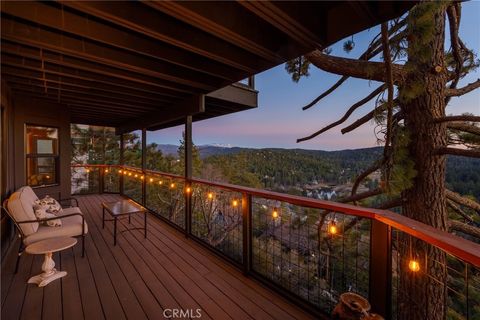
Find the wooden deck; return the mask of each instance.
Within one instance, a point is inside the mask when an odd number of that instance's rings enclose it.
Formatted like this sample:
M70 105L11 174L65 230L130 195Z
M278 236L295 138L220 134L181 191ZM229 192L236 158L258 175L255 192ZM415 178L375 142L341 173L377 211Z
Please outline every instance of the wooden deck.
M81 258L81 244L54 255L57 268L68 272L67 276L42 288L26 283L30 276L40 273L43 256L23 255L17 275L13 273L18 242L14 244L2 263L1 285L2 319L69 319L163 319L164 310L170 316L170 309L192 310L201 309L201 319L309 319L313 317L295 306L277 294L245 276L239 271L181 233L152 216L148 222L148 239L144 239L142 231L135 231L119 233L117 247L113 246L112 223L107 222L104 231L101 226L101 202L119 199L118 195L89 195L77 197L89 225L89 234L86 239L86 256ZM142 224L141 217L135 217L131 222L139 228ZM120 231L124 228L127 220L123 220L119 225Z

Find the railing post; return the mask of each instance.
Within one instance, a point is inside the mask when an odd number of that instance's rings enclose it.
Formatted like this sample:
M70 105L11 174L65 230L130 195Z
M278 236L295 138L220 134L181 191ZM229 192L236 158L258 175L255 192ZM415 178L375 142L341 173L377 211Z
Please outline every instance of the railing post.
M373 220L372 219L370 241L370 257L369 280L369 300L373 311L387 319L391 319L391 291L392 269L391 233L391 227L379 221Z
M244 270L243 270L245 274L249 274L251 270L252 264L252 196L246 193L242 193L242 205L243 239L243 266Z
M142 128L142 159L141 157L142 163L141 162L142 169L142 174L144 177L144 179L140 181L142 181L142 196L141 200L143 206L146 206L146 184L147 178L145 172L146 174L146 150L147 146L146 139L146 128Z
M185 168L185 190L190 187L190 192L184 192L185 196L185 234L187 237L191 234L192 216L191 198L193 191L191 188L191 181L193 168L192 167L192 150L193 146L192 137L192 116L187 116L185 120L185 125L184 142L185 150L184 154L185 158L184 160Z
M104 192L104 176L105 176L104 172L105 168L103 166L99 166L101 167L98 167L99 173L99 194L105 193Z
M120 134L120 158L119 160L120 166L122 169L122 174L120 175L119 186L119 191L120 195L124 196L124 176L123 172L124 158L124 135L122 134Z

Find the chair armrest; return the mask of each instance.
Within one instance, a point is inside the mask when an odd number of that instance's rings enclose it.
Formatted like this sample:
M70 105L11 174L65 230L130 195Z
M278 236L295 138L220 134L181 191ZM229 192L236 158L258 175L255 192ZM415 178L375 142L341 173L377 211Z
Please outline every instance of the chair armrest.
M49 218L37 219L33 220L17 221L17 224L31 223L40 222L44 222L53 220L60 219L72 216L76 216L78 215L82 217L82 236L85 235L85 219L83 214L81 213L72 213L70 214L62 215L54 217Z
M72 199L75 203L76 208L77 207L79 206L78 204L78 200L75 198L71 197L69 198L59 199L58 202L63 206L62 202L69 201L70 201L69 207L72 207Z

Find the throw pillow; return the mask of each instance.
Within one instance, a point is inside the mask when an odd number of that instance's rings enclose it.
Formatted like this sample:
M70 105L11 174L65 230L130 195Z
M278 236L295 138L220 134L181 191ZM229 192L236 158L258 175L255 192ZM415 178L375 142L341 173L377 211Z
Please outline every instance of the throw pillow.
M61 205L53 198L48 195L43 198L44 199L39 199L35 201L35 205L39 205L44 209L45 209L47 213L49 213L57 215L61 213L62 211Z
M40 206L36 206L35 209L35 215L37 219L43 219L56 217L56 215L46 212L47 211ZM53 220L45 221L44 224L48 226L53 227L62 226L62 221L59 219L55 219Z

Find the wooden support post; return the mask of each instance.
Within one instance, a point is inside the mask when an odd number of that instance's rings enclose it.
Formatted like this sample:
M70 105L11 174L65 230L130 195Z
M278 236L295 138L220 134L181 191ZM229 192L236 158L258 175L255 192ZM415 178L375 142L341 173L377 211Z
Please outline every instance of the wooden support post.
M104 174L105 167L98 167L99 173L98 172L99 184L99 194L105 193L104 192L104 184L105 172Z
M185 165L185 191L188 187L191 192L185 192L185 233L187 237L191 234L192 213L191 200L192 194L191 181L193 168L192 167L192 151L193 147L192 136L192 116L187 116L185 119L185 126L184 139L185 151L184 155L185 157L184 161Z
M255 89L255 80L254 76L250 76L248 79L248 85L251 89Z
M142 128L142 158L141 156L142 162L142 174L144 177L144 179L140 181L142 181L142 196L141 201L142 199L142 205L145 206L146 204L146 179L147 181L146 172L146 150L147 146L146 141L146 128Z
M120 156L119 163L123 171L124 159L124 134L120 134ZM119 191L120 195L124 196L124 176L122 171L122 173L119 179Z
M252 196L246 193L242 193L242 211L243 233L243 260L244 274L249 274L251 270L252 264Z
M369 301L372 307L372 311L382 316L386 319L391 319L391 288L392 262L391 239L391 227L381 222L372 219L371 226L370 246L369 291Z

